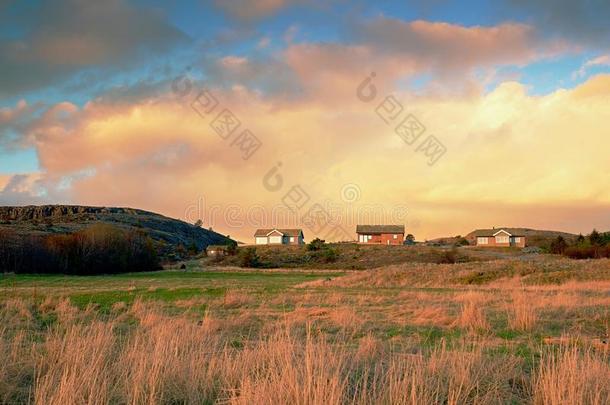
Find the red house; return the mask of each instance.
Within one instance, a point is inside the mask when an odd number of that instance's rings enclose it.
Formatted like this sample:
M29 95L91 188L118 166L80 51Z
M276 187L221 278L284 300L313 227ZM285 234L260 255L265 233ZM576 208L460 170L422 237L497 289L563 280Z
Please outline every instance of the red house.
M402 245L404 240L405 229L404 225L357 225L356 232L358 235L358 242L362 244L372 244L395 245Z

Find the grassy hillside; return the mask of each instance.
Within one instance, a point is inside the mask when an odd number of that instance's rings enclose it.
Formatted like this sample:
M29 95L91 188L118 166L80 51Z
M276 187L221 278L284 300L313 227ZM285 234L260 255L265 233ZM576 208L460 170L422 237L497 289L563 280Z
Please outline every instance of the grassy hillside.
M306 246L258 246L254 248L262 268L311 268L338 269L353 269L362 270L403 263L442 263L463 262L495 259L495 257L489 257L473 254L465 249L452 250L435 247L416 246L361 245L350 243L325 244L323 249L316 251L309 251ZM204 260L209 264L231 266L240 266L240 253L235 256L228 256L223 258L209 257ZM238 249L243 252L248 247L243 247Z
M224 235L194 226L183 221L166 217L158 214L142 210L129 208L77 206L63 205L47 205L43 206L28 206L20 207L8 206L0 207L0 222L3 229L25 236L32 235L66 234L81 230L97 223L109 224L126 230L133 229L144 230L157 244L161 253L166 254L174 252L179 245L186 247L194 244L200 250L211 244L225 244L228 240Z

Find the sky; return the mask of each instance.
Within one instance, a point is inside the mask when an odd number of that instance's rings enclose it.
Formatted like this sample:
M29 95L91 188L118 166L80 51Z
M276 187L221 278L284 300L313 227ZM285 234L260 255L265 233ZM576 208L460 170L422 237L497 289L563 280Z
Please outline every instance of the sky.
M249 243L256 228L304 228L305 239L354 240L356 224L402 224L420 240L464 234L474 229L505 226L581 232L610 229L610 3L604 0L395 1L289 0L85 1L81 0L32 1L0 0L0 205L57 204L134 207L193 222L200 218L206 227Z

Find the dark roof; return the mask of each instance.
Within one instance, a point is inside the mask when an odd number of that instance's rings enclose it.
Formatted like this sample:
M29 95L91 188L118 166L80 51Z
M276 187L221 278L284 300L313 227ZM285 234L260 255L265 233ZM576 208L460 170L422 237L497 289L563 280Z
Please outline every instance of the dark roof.
M300 235L302 233L302 229L281 229L274 228L270 229L257 229L254 235L255 237L266 236L271 232L275 230L279 231L281 233L285 236L292 236L296 237Z
M356 229L356 233L360 234L363 233L369 234L392 233L404 233L405 229L404 225L357 225Z
M521 237L525 236L522 230L514 228L495 228L491 229L479 229L474 231L473 236L476 237L492 237L496 233L503 230L507 232L513 236Z

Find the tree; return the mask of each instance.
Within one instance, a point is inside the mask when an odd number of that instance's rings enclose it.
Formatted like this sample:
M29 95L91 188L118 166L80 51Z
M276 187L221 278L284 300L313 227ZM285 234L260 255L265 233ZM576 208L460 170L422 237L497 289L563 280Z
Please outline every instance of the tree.
M324 247L325 241L318 238L314 238L307 246L307 249L311 251L316 251L321 249Z
M579 245L584 243L585 241L585 237L581 234L583 233L579 234L576 240L577 244L579 244Z
M564 254L568 246L568 245L564 238L560 235L550 243L550 252L554 254Z
M415 239L414 235L409 233L405 238L405 244L411 245L415 244Z
M191 241L188 246L188 253L191 255L196 255L199 251L199 249L195 241Z
M336 261L338 257L338 254L336 250L332 248L329 248L324 251L323 258L326 263L331 263Z
M597 246L601 246L603 243L603 239L599 232L595 229L593 229L593 230L589 236L589 240L591 244L592 245Z
M260 260L255 248L251 247L240 252L240 267L246 267L255 268L260 266Z
M195 227L199 228L203 226L203 221L200 219L198 219L194 224Z
M459 237L455 245L458 246L466 246L470 245L470 244L467 239L463 237Z
M226 250L227 254L232 256L236 254L237 250L237 242L236 242L233 240L229 240L227 244L227 246Z

